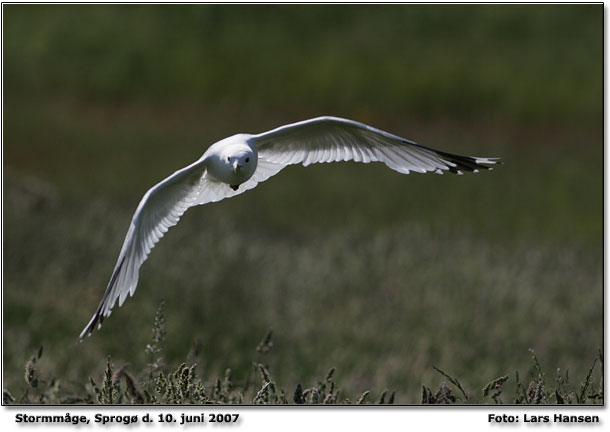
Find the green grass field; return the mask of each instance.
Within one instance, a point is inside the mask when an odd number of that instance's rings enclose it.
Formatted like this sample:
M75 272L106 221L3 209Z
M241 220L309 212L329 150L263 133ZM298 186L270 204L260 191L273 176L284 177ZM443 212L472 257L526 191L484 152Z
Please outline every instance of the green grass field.
M100 387L108 361L146 386L154 313L164 299L166 334L161 347L165 374L187 362L213 401L250 403L261 388L259 363L270 373L278 391L259 395L257 402L281 402L280 387L290 403L298 384L309 390L333 368L341 400L379 401L384 390L394 394L394 403L421 403L423 385L434 393L446 382L460 402L495 402L481 391L489 382L508 374L501 401L511 404L523 393L514 377L517 370L524 386L546 379L546 396L522 398L521 402L559 402L553 387L568 402L600 403L601 361L588 374L603 345L603 9L601 5L487 6L116 6L4 5L3 244L3 386L19 403L40 401L101 401L88 377ZM455 153L503 158L504 164L491 172L462 176L400 175L379 164L348 163L289 168L250 192L235 198L189 210L157 246L141 270L137 292L104 323L104 327L79 345L78 336L103 295L132 214L146 189L199 157L212 142L238 132L253 133L318 115L337 115L362 121L429 146ZM35 366L43 384L29 390L24 367L42 345L45 351ZM268 330L273 330L273 347L266 353L255 349ZM229 368L236 393L215 386ZM433 367L458 379L470 398L466 401L459 389ZM529 349L533 349L542 369L538 370Z

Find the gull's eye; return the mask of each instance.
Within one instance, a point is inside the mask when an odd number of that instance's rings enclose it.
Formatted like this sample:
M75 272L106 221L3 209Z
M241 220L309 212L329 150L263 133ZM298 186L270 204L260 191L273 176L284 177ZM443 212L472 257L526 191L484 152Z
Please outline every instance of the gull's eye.
M249 162L249 158L246 158L245 161L247 164Z
M231 158L229 157L227 157L228 162L232 161L231 160Z

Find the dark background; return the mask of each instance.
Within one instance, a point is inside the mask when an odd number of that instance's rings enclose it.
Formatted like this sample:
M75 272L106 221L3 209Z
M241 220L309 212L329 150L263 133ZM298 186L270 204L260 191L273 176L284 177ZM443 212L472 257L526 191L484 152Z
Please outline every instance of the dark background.
M494 377L531 370L531 347L552 378L557 368L568 370L574 383L583 380L603 340L603 7L599 5L549 5L233 6L3 5L4 86L3 247L3 386L18 395L23 387L23 365L42 344L45 348L41 366L71 392L90 392L88 376L100 377L108 356L137 373L143 366L155 310L164 298L167 327L165 361L173 367L186 359L198 362L198 374L211 383L229 367L241 381L261 355L254 349L267 330L274 329L274 346L264 360L287 391L323 377L331 366L345 394L396 389L396 402L418 403L422 383L433 386L443 380L431 365L451 372L474 394ZM348 163L290 168L238 198L191 209L163 239L142 268L136 296L112 313L102 329L78 345L78 336L104 292L132 214L146 189L197 158L215 141L238 132L254 133L319 115L335 115L355 119L432 147L455 153L502 158L505 164L494 171L462 176L400 175L379 164Z

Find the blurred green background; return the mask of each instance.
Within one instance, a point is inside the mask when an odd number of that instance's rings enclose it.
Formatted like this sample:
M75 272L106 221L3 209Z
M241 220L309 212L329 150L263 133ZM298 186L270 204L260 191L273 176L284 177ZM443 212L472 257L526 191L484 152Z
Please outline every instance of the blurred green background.
M398 403L418 403L422 382L432 386L442 380L431 365L452 373L470 390L477 393L490 379L531 368L530 347L552 376L557 368L569 369L573 381L583 380L603 338L603 5L356 5L232 6L194 5L3 5L4 83L3 386L18 395L23 385L23 365L41 344L45 346L44 365L66 388L89 392L88 376L99 377L108 357L137 371L144 363L155 309L165 298L167 323L166 362L175 366L188 357L198 362L199 374L211 382L228 367L242 380L259 356L254 348L268 329L274 329L274 348L263 360L288 392L336 367L335 378L347 394L393 389ZM339 164L289 168L245 195L190 210L162 240L142 268L137 294L114 312L99 331L79 345L76 338L96 308L110 276L132 214L147 188L198 158L212 142L238 132L254 133L319 115L337 115L365 122L428 146L455 153L502 158L505 164L492 172L460 176L400 175L379 164Z

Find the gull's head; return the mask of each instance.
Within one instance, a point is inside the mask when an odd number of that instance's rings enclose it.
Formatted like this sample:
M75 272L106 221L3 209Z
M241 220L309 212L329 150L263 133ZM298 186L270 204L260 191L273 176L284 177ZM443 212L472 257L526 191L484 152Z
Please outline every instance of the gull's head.
M207 173L217 181L227 184L233 188L237 187L251 178L257 168L258 156L255 148L249 144L247 139L249 135L243 134L239 134L234 136L224 139L212 145L206 152L203 157L207 162Z
M255 172L257 165L257 155L253 149L248 146L231 146L226 149L223 156L225 169L229 174L231 178L231 184L239 185L249 179Z

